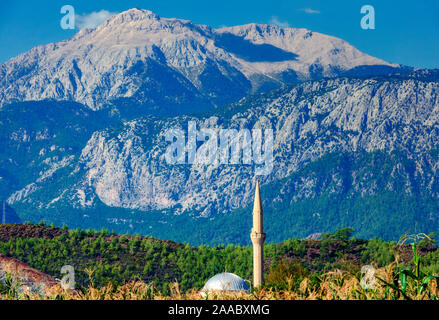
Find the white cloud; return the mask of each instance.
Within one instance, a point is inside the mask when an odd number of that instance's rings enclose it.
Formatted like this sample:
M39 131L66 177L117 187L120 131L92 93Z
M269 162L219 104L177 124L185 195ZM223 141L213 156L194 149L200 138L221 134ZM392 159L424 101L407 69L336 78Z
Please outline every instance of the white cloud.
M77 15L75 17L75 22L76 26L80 29L89 28L95 28L105 21L110 17L118 13L114 12L110 12L106 10L100 10L100 11L87 14Z
M272 16L269 22L269 24L277 25L278 26L282 28L286 28L290 27L289 23L286 21L280 21L278 17L276 16Z
M309 8L302 8L304 9L299 9L302 11L308 14L318 14L322 13L320 11Z

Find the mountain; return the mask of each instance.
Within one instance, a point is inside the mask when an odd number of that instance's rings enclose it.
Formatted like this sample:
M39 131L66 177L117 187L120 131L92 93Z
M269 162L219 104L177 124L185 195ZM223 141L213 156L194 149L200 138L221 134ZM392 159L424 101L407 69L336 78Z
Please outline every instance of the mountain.
M74 162L75 157L79 157L84 146L95 131L106 128L117 122L111 115L104 111L95 112L77 103L69 102L41 101L39 102L27 102L11 104L0 109L0 198L5 199L11 195L11 190L18 190L27 185L20 196L24 197L35 190L38 183L45 181L50 184L50 180L53 175L57 175Z
M36 48L0 66L0 199L5 199L23 221L38 222L42 220L72 227L93 228L152 235L156 237L194 244L247 243L255 175L260 175L268 241L279 241L353 226L357 236L396 239L407 230L438 231L439 163L439 74L437 70L419 70L390 64L362 53L342 40L305 30L253 24L219 29L196 25L186 20L162 18L147 10L132 9L112 17L95 29L83 30L69 40ZM217 134L226 128L236 142L247 131L253 146L250 160L226 158L227 165L216 155L213 162L189 164L189 155L176 165L168 164L169 133L182 132L188 142L190 124ZM271 129L273 162L268 148L261 159L256 158L258 129L267 148ZM212 140L202 136L194 145L208 155Z
M217 243L226 240L248 243L246 230L251 221L245 217L250 211L256 165L225 165L216 161L209 165L168 165L165 159L166 149L169 145L164 138L168 129L180 128L187 133L188 121L196 121L197 128L274 129L273 149L274 169L269 175L261 177L268 230L273 230L272 239L280 240L352 225L362 235L369 237L377 234L391 240L417 225L434 232L439 226L437 200L439 196L438 165L439 82L419 79L400 79L396 76L365 79L340 78L306 82L298 85L248 97L211 113L162 119L152 116L143 117L89 133L89 138L67 163L64 158L54 156L59 152L57 147L32 159L32 166L41 165L40 176L10 195L8 202L29 220L48 219L59 224L104 226L121 231L129 230L184 241ZM212 234L212 227L218 231Z
M105 205L145 210L158 210L181 206L181 210L208 210L201 214L208 215L210 211L225 212L241 207L251 200L255 167L250 165L220 165L218 156L212 165L168 165L165 159L165 152L168 145L165 139L166 129L179 128L187 132L188 120L196 121L198 128L212 128L216 130L223 128L269 128L274 130L274 171L262 179L264 183L283 178L290 175L307 164L316 161L326 154L349 152L399 151L418 157L434 149L438 143L439 103L437 94L439 90L438 83L422 83L414 81L389 81L336 79L301 84L283 93L276 93L273 98L246 99L234 105L226 112L203 117L191 117L185 116L163 120L150 117L126 122L120 130L111 129L95 132L83 149L79 160L83 171L82 188L77 184L72 191L83 190L87 195L92 189ZM424 183L427 187L437 178L434 172Z
M120 110L123 114L131 117L146 113L174 115L210 109L234 101L251 93L270 90L286 84L325 77L334 77L356 70L362 74L400 72L403 68L362 53L343 40L304 29L282 28L276 26L255 24L218 29L196 24L186 20L162 18L148 10L131 9L114 16L95 29L83 29L70 40L37 47L0 65L0 106L13 102L52 99L78 102L95 110L113 106Z

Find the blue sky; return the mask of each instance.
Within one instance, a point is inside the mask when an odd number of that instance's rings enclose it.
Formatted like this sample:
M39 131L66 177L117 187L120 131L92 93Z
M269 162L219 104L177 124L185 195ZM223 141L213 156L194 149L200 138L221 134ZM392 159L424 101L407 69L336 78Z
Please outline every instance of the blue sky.
M105 10L112 12L120 12L135 7L151 10L164 17L173 17L187 19L199 24L206 24L216 27L236 25L253 22L262 23L276 23L293 27L302 27L342 38L355 46L362 51L390 62L418 67L439 68L439 1L435 0L400 1L388 0L371 1L367 0L307 0L223 0L219 1L195 0L163 0L151 1L129 0L91 0L63 1L52 0L42 1L0 0L0 63L37 45L58 41L72 37L78 30L63 30L60 26L61 15L60 10L63 5L72 5L79 16ZM375 7L376 30L363 30L360 26L362 15L359 11L363 5L371 5Z

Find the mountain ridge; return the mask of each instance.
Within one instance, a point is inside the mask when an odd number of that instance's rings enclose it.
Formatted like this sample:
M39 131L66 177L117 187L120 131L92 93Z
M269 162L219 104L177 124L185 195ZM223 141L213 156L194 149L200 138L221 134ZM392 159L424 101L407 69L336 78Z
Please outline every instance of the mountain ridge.
M131 9L114 16L96 28L82 30L71 39L35 48L0 65L0 105L16 101L53 99L79 102L93 109L99 109L112 105L117 105L126 100L156 113L163 109L165 114L175 114L206 109L232 102L253 92L270 90L284 84L325 77L335 77L356 67L379 65L399 70L401 66L390 64L362 53L343 40L306 30L254 24L220 29L195 24L187 20L162 18L148 10Z
M133 9L112 17L95 29L81 31L70 40L36 48L0 66L0 196L19 214L22 221L50 221L71 226L116 229L120 231L147 233L150 229L162 238L216 243L227 240L245 243L250 239L240 237L248 226L240 219L253 197L256 163L221 164L218 158L208 165L168 164L166 160L166 132L177 129L187 133L190 121L197 128L243 130L273 130L273 170L259 179L270 195L266 216L278 214L283 221L265 224L279 241L299 234L303 236L337 227L354 226L362 236L371 236L361 218L374 219L374 230L390 238L402 233L398 226L387 232L380 224L399 222L400 229L413 222L434 229L438 227L435 203L439 196L437 185L439 126L439 74L437 70L420 70L386 63L360 52L343 40L305 30L255 24L217 29L183 20L162 18L150 11ZM397 212L403 212L405 218L398 217Z
M315 214L306 203L333 203L328 208L349 205L350 196L358 205L362 201L379 201L380 193L394 195L401 193L401 206L422 194L427 210L414 214L409 207L406 212L410 217L406 222L419 220L421 225L432 211L431 219L436 220L432 204L438 198L437 179L438 159L433 152L438 146L439 82L382 77L377 79L357 79L347 78L312 81L247 98L204 116L183 116L168 118L150 116L120 123L116 128L104 128L92 131L82 140L84 145L68 163L62 162L68 155L53 157L60 152L61 145L41 156L37 163L42 161L41 179L12 194L7 201L19 212L36 222L42 219L81 226L97 223L122 231L130 230L144 234L150 226L157 237L169 237L173 240L184 241L185 237L197 241L187 234L171 235L177 223L183 231L192 224L206 237L205 231L216 225L216 237L228 237L231 241L248 242L238 236L246 223L235 221L241 219L242 209L252 202L254 167L250 165L168 166L163 158L167 144L163 135L169 127L185 129L189 120L196 121L197 127L226 128L275 128L274 153L275 169L271 175L260 178L263 192L266 185L286 183L272 200L281 207L267 207L267 217L275 212L284 219L283 226L290 226L289 232L267 221L266 227L275 230L280 240L297 235L294 226L308 221L309 225L300 227L308 233L327 231L325 223L313 230L313 219L306 214ZM331 171L303 171L309 165L314 166L331 154L346 155L347 162L342 159L335 161ZM375 152L383 152L375 170L365 159ZM364 236L360 217L354 214L350 223ZM290 211L295 207L304 208L301 214L293 219ZM333 228L346 227L345 222L333 220ZM399 235L406 230L396 230L385 238ZM220 227L228 225L227 221L235 223L228 231ZM292 180L284 179L297 172L298 176ZM218 220L219 225L207 223L209 219ZM333 198L324 201L325 194L333 194ZM381 167L387 170L383 173L373 173ZM217 244L223 238L207 240ZM397 219L393 213L385 219ZM392 156L392 152L399 152L402 156ZM372 213L365 210L364 217ZM322 216L321 221L330 218ZM338 163L346 164L346 169ZM173 217L177 212L181 217Z

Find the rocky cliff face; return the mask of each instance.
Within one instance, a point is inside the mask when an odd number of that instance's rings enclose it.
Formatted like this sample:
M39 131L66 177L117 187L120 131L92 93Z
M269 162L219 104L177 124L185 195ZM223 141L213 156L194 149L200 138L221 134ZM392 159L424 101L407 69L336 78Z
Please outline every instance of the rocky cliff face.
M224 213L251 203L256 164L228 164L220 164L219 155L211 165L167 164L165 158L166 148L171 144L165 140L166 130L179 128L187 132L188 121L195 121L198 128L210 128L216 130L221 128L238 129L271 128L274 132L274 160L272 173L261 178L264 184L285 178L328 154L334 154L382 151L388 154L399 152L414 160L415 166L412 171L396 163L392 174L403 176L407 184L404 192L411 193L420 186L430 190L430 195L435 198L439 196L438 191L430 186L437 186L437 171L439 164L434 158L425 156L438 147L439 135L439 83L413 80L371 79L367 80L333 79L306 83L274 93L244 99L212 116L198 117L183 116L165 120L149 117L126 122L118 130L110 129L95 132L72 163L69 175L76 183L51 194L53 198L38 205L48 207L61 199L80 207L92 207L98 199L109 206L146 210L159 210L172 208L175 213L190 211L206 216L216 213ZM292 192L283 192L285 199L280 200L312 198L330 187L336 190L337 172L323 186L317 183L319 177L304 177L287 188ZM32 189L29 185L30 192L18 191L9 198L10 203L32 200ZM381 191L369 183L363 188L360 180L355 185L359 194L373 194ZM45 181L35 181L35 186L44 190ZM392 191L392 182L383 187Z
M439 115L438 84L410 81L394 82L333 80L303 84L268 102L225 118L218 116L198 119L198 127L218 128L271 128L275 131L274 148L274 171L262 180L267 182L283 178L326 154L340 152L372 151L381 150L389 153L396 150L409 154L420 159L420 155L436 147L439 140ZM211 165L205 166L176 165L167 166L164 156L164 131L175 124L185 130L187 119L178 119L178 125L171 122L163 124L158 132L151 131L150 126L157 123L146 121L135 121L128 123L122 133L116 136L104 132L96 133L83 150L81 160L84 164L91 184L102 201L109 205L147 209L159 209L180 205L183 210L200 209L204 207L221 212L241 207L251 201L254 172L254 165L220 165L218 159ZM422 174L424 165L419 162L414 174ZM433 175L427 185L437 178ZM432 163L433 167L437 168L438 163Z
M353 206L359 207L362 197L391 193L424 200L423 205L407 223L420 220L439 224L434 204L439 196L438 166L439 92L438 72L429 70L412 71L363 54L342 40L305 30L255 24L219 29L196 25L186 20L162 18L149 11L133 9L114 16L95 29L82 31L70 40L39 47L0 65L0 196L25 220L38 221L45 220L97 228L125 224L134 229L133 215L138 214L138 225L157 229L181 217L208 217L210 222L251 203L255 176L264 164L271 169L259 179L268 192L264 205L272 211L283 215L281 224L290 230L271 229L282 236L296 227L311 233L329 229L324 223L316 230L306 227L320 220L320 210L332 206L325 202L320 207L294 212L296 218L303 213L302 223L282 214L301 203L333 195L344 201L357 199ZM191 163L187 154L180 163L172 165L166 161L168 147L167 134L178 129L183 135L186 154L195 146L209 155L210 140L189 143L189 122L212 133L221 134L221 129L233 130L231 137L237 139L247 130L254 147L259 128L264 142L273 131L273 163L256 161L255 150L249 149L250 160L227 158L226 164L217 152L209 164ZM338 216L336 224L346 226L344 216Z
M295 83L299 81L337 75L360 66L373 66L398 67L362 53L343 40L306 30L254 24L217 30L184 20L162 18L147 10L132 9L112 17L95 29L82 30L70 40L37 47L0 65L0 105L18 101L53 99L79 102L95 110L111 105L128 105L132 109L136 105L154 114L180 114L198 110L203 110L234 101L252 92L271 89L286 83Z

